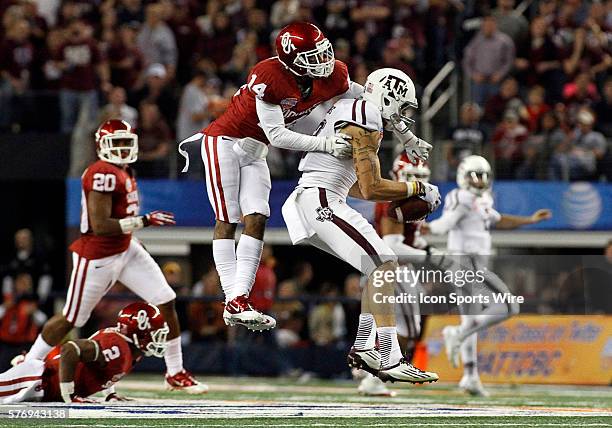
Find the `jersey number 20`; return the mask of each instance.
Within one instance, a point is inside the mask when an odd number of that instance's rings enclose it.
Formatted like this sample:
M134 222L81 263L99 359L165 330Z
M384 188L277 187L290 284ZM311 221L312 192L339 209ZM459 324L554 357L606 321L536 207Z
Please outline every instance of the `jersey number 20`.
M113 174L107 174L97 173L93 175L93 182L92 186L93 190L101 192L111 192L115 190L116 184L116 176Z

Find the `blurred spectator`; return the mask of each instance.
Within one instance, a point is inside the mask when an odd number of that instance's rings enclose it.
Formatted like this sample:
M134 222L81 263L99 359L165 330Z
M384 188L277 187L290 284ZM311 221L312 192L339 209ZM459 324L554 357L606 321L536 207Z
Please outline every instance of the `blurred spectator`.
M67 39L58 51L58 55L54 60L54 65L62 72L60 96L60 103L62 120L61 125L61 131L67 135L71 132L78 120L85 122L93 122L96 117L98 99L96 90L98 86L96 79L96 69L101 82L101 89L106 90L110 89L110 79L108 67L95 41L92 37L92 28L80 20L75 20L69 25Z
M176 101L172 90L168 84L169 77L165 67L161 64L152 64L147 69L145 75L145 86L129 94L128 99L128 104L136 106L140 106L143 101L156 103L163 117L167 123L174 123L176 116Z
M373 44L380 49L383 44L383 40L389 37L392 26L391 16L392 17L391 0L349 0L350 13L350 17L355 27L364 29L368 37L372 38Z
M303 304L298 299L299 295L295 283L284 281L279 285L277 298L271 310L271 312L277 320L277 326L274 331L279 347L284 348L295 346L300 342L305 323L305 310Z
M346 333L345 325L345 316L343 308L338 302L332 301L325 301L315 306L310 313L309 318L309 331L311 340L318 346L327 346L335 343L344 338ZM333 298L338 296L338 290L334 283L325 283L321 285L320 295L324 298Z
M540 86L533 86L528 92L526 107L520 110L520 114L522 119L526 124L529 131L533 132L537 130L541 116L550 110L550 106L545 103L545 90Z
M609 77L606 81L603 87L602 96L601 100L595 105L596 121L596 129L602 133L608 138L612 138L612 77Z
M193 287L193 296L206 299L190 302L188 309L189 329L191 332L193 341L207 341L224 340L227 336L227 328L223 320L224 305L219 278L214 266L210 266L206 273L203 274L200 280Z
M102 107L100 113L100 118L98 119L98 123L102 123L110 119L120 119L125 121L135 128L138 121L138 111L134 108L126 104L127 98L125 89L121 87L113 87L109 93L108 100L108 104ZM139 151L139 157L142 155Z
M135 166L139 176L153 178L161 178L168 177L169 171L169 161L168 157L172 141L172 133L167 123L161 115L157 104L149 101L143 101L140 106L140 119L138 128L139 142L138 140L139 148L138 159Z
M593 130L594 123L595 119L593 113L587 109L581 109L577 115L577 121L578 125L569 137L557 148L556 152L553 156L551 164L551 173L553 178L557 180L569 180L573 181L582 180L592 180L598 178L598 168L599 164L605 157L607 150L607 143L605 137L600 133Z
M136 43L137 29L132 25L122 25L115 36L113 41L110 45L107 53L111 74L111 81L113 85L122 87L131 90L135 88L139 81L144 65L144 59Z
M27 273L19 273L15 279L15 286L14 291L0 306L0 369L6 368L10 360L17 354L25 350L30 348L48 317L38 308L37 299L33 291L32 277Z
M398 40L392 39L386 45L382 57L382 66L385 67L398 69L404 72L414 80L416 75L413 68L409 63L414 57L414 53L408 46L408 49L401 49L400 44Z
M530 135L525 144L524 153L525 159L517 172L517 178L522 179L535 179L544 180L548 178L548 166L551 156L559 145L562 144L566 137L564 131L560 128L555 114L551 111L549 111L540 116L535 133Z
M325 29L326 34L331 40L335 40L336 44L335 49L337 45L338 40L342 38L347 40L352 36L351 32L352 24L349 17L348 8L348 0L329 0L325 2L326 13L325 16L325 21L322 23Z
M191 291L189 286L184 282L183 271L179 263L175 261L164 262L161 268L163 274L166 280L175 292L177 296L176 307L176 311L178 315L179 324L184 326L188 325L187 306L187 302L179 298L181 297L190 295Z
M302 294L314 291L309 289L312 288L312 282L314 275L312 264L307 261L300 261L295 263L293 267L293 275L292 277L281 282L279 289L284 287L286 283L292 284L295 288L297 294Z
M491 16L487 16L483 19L480 31L470 42L464 51L463 66L465 72L472 82L472 99L478 104L483 106L489 98L497 92L501 81L512 68L515 57L515 47L511 39L505 34L497 30L497 26L495 18Z
M509 110L518 115L525 108L523 103L519 96L519 88L516 79L509 77L503 81L498 92L491 97L486 104L484 114L484 120L490 125L494 125L499 123L503 119L505 112Z
M485 132L480 124L481 108L475 103L466 103L461 106L460 115L460 121L459 125L450 131L449 137L450 143L445 148L448 167L447 180L453 180L456 178L456 169L461 160L469 155L482 153L483 145L485 138Z
M275 29L279 29L292 22L297 21L300 4L298 0L276 0L272 6L270 16L270 22Z
M120 0L120 4L118 6L117 16L120 24L134 25L138 25L144 21L144 11L141 0Z
M236 41L235 33L231 30L229 18L225 13L218 13L213 17L212 24L211 33L206 35L204 43L204 52L206 52L206 56L212 60L216 65L217 67L221 67L230 61Z
M46 301L52 287L53 281L50 271L50 267L46 261L44 255L36 251L33 236L30 229L20 229L15 232L14 239L15 252L5 269L2 285L2 294L5 296L15 293L15 280L19 273L27 273L33 281L36 287L35 291L38 299L42 304Z
M516 46L520 46L526 38L527 36L529 26L525 17L515 12L515 0L499 0L497 3L497 8L493 10L493 16L495 17L499 31L509 36L513 41Z
M362 296L361 281L361 275L354 273L349 275L345 278L344 285L344 297L353 300L342 303L342 305L345 316L345 321L346 339L348 343L354 342L356 336L359 320L359 316L361 313L361 300Z
M191 14L188 0L178 0L176 7L171 8L172 16L168 23L173 32L176 42L178 52L177 67L177 79L179 83L183 85L187 83L191 77L191 70L194 64L194 60L204 54L202 51L202 35L200 30Z
M563 94L564 102L570 110L576 110L581 107L592 107L599 98L597 88L590 75L586 73L581 73L576 76L575 80L566 84L563 89Z
M0 45L0 128L6 128L10 127L17 132L21 129L23 123L26 119L27 105L26 93L30 86L30 79L34 57L34 47L30 40L30 24L25 20L16 20L7 30L6 36Z
M510 179L515 178L515 172L523 157L523 145L528 135L527 129L520 124L518 114L512 110L507 110L504 116L503 122L498 126L493 135L492 140L492 144L495 155L495 175L496 179Z
M178 60L178 54L175 37L169 27L163 20L163 6L159 3L152 3L146 6L145 20L137 37L137 44L144 57L146 65L159 64L163 65L170 79L174 77Z
M276 260L273 254L273 248L269 245L265 245L263 249L259 266L256 273L255 281L249 296L253 304L253 306L263 311L268 312L271 308L274 302L274 297L276 293L277 278L274 269L276 265Z

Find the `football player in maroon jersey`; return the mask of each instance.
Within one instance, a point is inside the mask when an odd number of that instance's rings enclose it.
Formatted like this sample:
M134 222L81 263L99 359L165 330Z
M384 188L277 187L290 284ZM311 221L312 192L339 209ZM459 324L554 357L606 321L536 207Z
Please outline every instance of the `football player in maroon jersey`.
M103 390L107 401L124 401L128 399L116 394L114 386L117 382L131 371L135 364L145 356L162 357L167 349L167 339L169 328L157 306L142 302L130 304L119 313L116 327L100 330L88 339L80 339L68 341L64 345L55 347L44 361L33 359L22 362L0 376L0 404L30 401L93 403L98 401L88 397Z
M129 165L137 160L138 150L138 138L128 123L115 119L104 122L98 129L95 136L99 160L90 165L82 175L82 207L80 231L82 235L69 247L72 252L73 268L65 306L61 314L57 314L47 322L25 359L44 359L53 346L57 345L73 327L82 327L89 318L93 309L115 282L119 281L144 300L157 305L169 326L168 351L164 357L167 366L166 387L171 390L179 390L196 394L206 392L207 386L199 383L183 366L179 323L175 308L175 293L165 279L158 265L138 241L132 237L132 232L143 227L173 225L175 221L172 212L155 211L139 216L139 199L136 180Z
M306 117L317 107L335 97L356 97L364 90L361 86L350 81L346 64L335 59L331 43L317 27L310 23L300 22L290 24L281 29L276 39L277 56L261 61L251 69L247 82L236 93L226 111L200 133L184 141L201 140L201 151L205 170L208 197L216 216L216 222L213 240L213 254L226 300L224 319L227 325L241 324L252 330L268 330L277 324L272 317L263 314L252 306L249 297L262 251L265 226L270 213L268 202L271 185L269 170L265 159L269 144L281 148L299 151L317 151L326 152L340 158L353 156L350 145L341 135L323 137L312 135L321 118L314 119ZM241 218L244 224L242 235L236 247L235 232Z

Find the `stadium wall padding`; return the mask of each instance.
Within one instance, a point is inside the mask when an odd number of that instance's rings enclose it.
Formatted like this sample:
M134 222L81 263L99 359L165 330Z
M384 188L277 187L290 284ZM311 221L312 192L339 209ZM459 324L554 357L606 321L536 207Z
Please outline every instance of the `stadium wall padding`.
M552 208L554 215L552 220L525 227L535 230L612 230L612 183L512 181L497 181L493 188L497 210L503 213L517 215L530 215L538 208ZM176 214L178 226L195 227L214 227L214 215L206 196L205 183L201 181L179 180L150 180L140 179L139 184L142 213L157 209L169 210ZM269 228L285 228L281 213L282 205L295 186L295 181L274 181L270 198L271 213ZM78 226L80 217L81 195L79 179L67 179L67 227ZM352 199L349 203L361 212L370 220L373 216L374 203ZM454 182L438 183L443 198L451 190L457 186ZM442 213L441 208L429 217L434 220Z

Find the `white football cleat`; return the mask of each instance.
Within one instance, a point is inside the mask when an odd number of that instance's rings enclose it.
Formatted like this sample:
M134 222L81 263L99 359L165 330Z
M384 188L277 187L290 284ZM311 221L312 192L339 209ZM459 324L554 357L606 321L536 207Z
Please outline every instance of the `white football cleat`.
M402 382L416 383L420 384L428 382L435 382L440 378L436 373L424 371L407 362L405 358L402 358L398 363L390 367L382 368L378 373L378 377L385 382L389 381L393 382L397 381Z
M451 365L455 368L459 367L460 350L461 342L459 339L460 330L460 326L447 326L442 329L442 334L444 341L446 353L448 359L451 363Z
M271 329L276 326L276 320L271 316L264 314L253 307L247 296L243 295L235 298L226 304L223 314L223 318L226 325L230 326L241 325L253 331L262 331Z
M382 381L382 380L376 377L369 374L363 378L358 387L358 393L367 396L377 396L394 397L397 393L388 389Z
M473 396L489 397L490 395L484 388L478 375L464 375L459 383L459 388L463 391Z
M377 377L381 364L381 359L380 352L374 348L366 350L358 350L352 347L347 357L347 362L349 367L363 370Z

